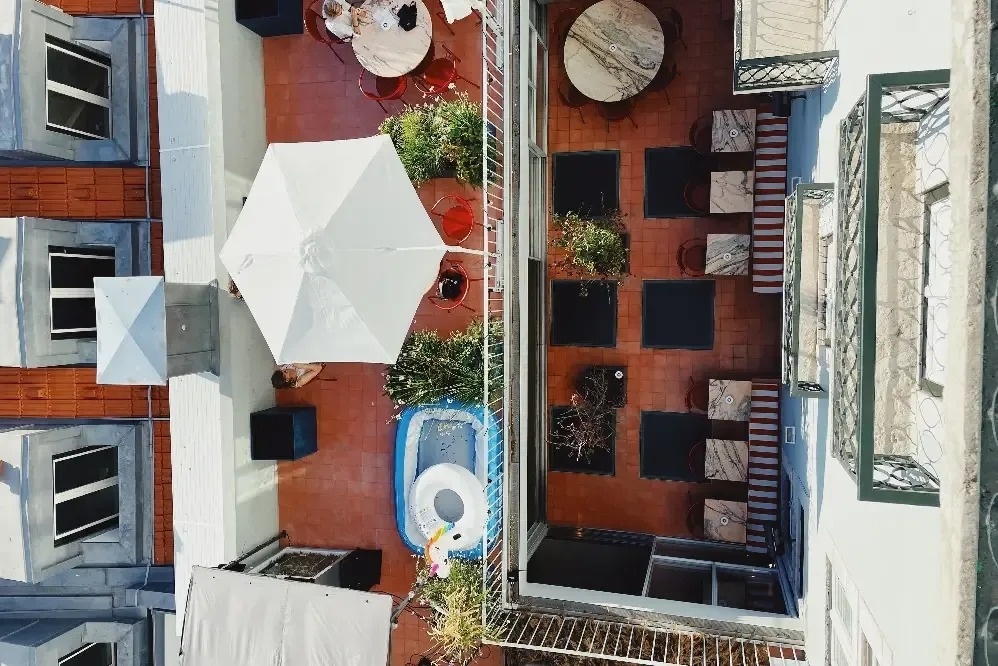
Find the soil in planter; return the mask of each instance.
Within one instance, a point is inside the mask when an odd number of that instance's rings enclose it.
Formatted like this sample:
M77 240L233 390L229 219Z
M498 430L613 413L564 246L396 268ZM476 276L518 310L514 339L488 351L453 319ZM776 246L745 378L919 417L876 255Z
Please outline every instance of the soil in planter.
M267 575L309 579L316 576L335 561L336 556L321 553L303 552L291 552L283 555L275 562L268 566L262 573Z

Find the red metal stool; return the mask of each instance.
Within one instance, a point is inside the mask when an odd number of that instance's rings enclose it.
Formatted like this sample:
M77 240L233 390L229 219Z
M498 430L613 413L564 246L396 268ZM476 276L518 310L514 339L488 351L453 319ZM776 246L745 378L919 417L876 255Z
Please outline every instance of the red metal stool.
M407 88L407 81L406 77L385 77L375 76L375 90L371 91L365 90L364 84L365 70L361 69L358 81L358 86L364 97L370 100L376 101L385 113L388 113L382 102L401 99Z
M470 278L465 268L460 262L452 260L446 262L442 262L435 287L436 293L427 298L437 308L446 311L450 311L460 307L472 310L465 302L469 292L471 282L479 281L483 278ZM448 292L454 290L452 294Z
M578 109L581 122L585 124L582 108L593 101L576 88L566 76L558 86L558 96L563 105L569 108Z
M317 0L305 6L303 12L303 21L306 32L316 41L326 44L341 63L344 62L342 56L336 51L335 46L347 43L346 42L329 33L325 25L325 21L322 15L321 8L324 0Z
M676 259L682 274L689 277L697 277L703 275L706 267L706 242L701 239L689 239L681 244L677 250Z
M469 200L457 195L445 195L436 201L430 210L430 214L440 218L443 233L454 242L459 244L465 241L471 234L476 224L474 213ZM440 213L437 208L444 202L449 200L453 201L453 205L449 206Z
M461 60L445 45L441 45L447 57L432 60L422 73L414 78L414 85L425 95L439 95L447 91L458 80L462 80L479 89L480 86L460 74L456 66Z

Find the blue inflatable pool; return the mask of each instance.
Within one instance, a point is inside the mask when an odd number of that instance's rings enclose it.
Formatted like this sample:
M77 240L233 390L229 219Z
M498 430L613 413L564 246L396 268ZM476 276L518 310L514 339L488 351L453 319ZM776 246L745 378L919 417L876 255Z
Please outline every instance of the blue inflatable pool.
M490 546L498 534L500 528L502 444L499 426L482 405L467 405L455 402L440 403L407 408L402 413L398 424L394 465L394 493L397 528L402 539L413 552L422 553L427 539L417 525L409 508L410 490L415 480L428 468L443 463L458 465L471 471L481 483L485 490L486 505L493 510L485 517L484 533ZM481 559L482 547L480 540L476 546L450 552L450 556L465 559Z

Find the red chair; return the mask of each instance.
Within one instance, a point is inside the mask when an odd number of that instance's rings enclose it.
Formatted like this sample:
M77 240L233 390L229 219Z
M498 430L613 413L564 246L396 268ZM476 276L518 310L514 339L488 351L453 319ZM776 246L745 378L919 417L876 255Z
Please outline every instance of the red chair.
M701 175L690 179L686 184L684 188L684 201L687 207L694 212L700 215L708 215L710 211L710 184L709 179Z
M406 75L414 79L422 74L427 69L434 59L435 53L435 47L432 41L431 41L426 54L421 62L412 70Z
M474 212L468 200L457 195L445 195L436 201L430 210L430 214L440 218L443 232L449 239L459 244L465 241L470 235L476 225ZM437 208L446 201L451 201L454 205L447 206L441 213Z
M706 445L706 441L702 441L693 445L688 452L688 468L691 476L695 479L702 481L706 480L705 463Z
M706 267L706 244L704 240L700 239L689 239L681 244L677 250L676 260L683 275L690 277L698 277L703 275Z
M563 54L565 41L572 26L581 14L583 9L576 7L568 7L559 13L557 17L552 24L551 34L552 54L559 51Z
M424 95L439 95L447 91L458 80L462 80L477 88L481 87L459 73L457 67L460 60L446 45L441 45L446 53L446 57L433 59L422 73L413 79L416 86Z
M709 396L709 383L705 381L697 381L690 377L689 384L685 399L686 406L688 411L706 412L708 408Z
M712 130L713 114L707 114L697 119L691 126L689 132L689 145L701 155L709 155L712 151Z
M305 6L303 12L303 19L305 31L316 41L326 44L341 63L345 63L343 59L334 47L347 43L333 35L327 30L321 9L324 0L316 0Z
M629 119L636 129L638 125L631 115L634 107L634 103L632 99L627 99L615 102L603 102L597 103L599 114L606 122L608 132L612 122L619 122L625 119Z
M375 76L374 91L365 90L364 84L365 70L361 69L358 81L359 88L364 97L370 100L376 101L385 113L388 113L382 102L401 99L407 88L407 81L406 77L385 77Z
M464 266L459 261L448 261L445 265L442 261L436 284L436 294L427 298L437 308L446 311L450 311L460 307L472 310L465 302L469 292L471 282L478 281L482 278L474 279L470 278Z
M705 540L704 523L704 519L705 501L701 499L696 499L692 494L688 494L688 509L686 517L686 526L691 536L696 539L701 540Z

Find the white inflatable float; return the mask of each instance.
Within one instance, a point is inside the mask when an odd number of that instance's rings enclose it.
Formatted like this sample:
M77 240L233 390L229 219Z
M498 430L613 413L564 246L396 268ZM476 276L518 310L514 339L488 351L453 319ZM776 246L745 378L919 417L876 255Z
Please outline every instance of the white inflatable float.
M452 524L438 545L448 551L462 551L473 547L481 542L485 528L487 514L485 489L479 479L466 468L451 463L441 463L430 467L417 477L410 492L410 511L421 534L428 540L442 527Z

